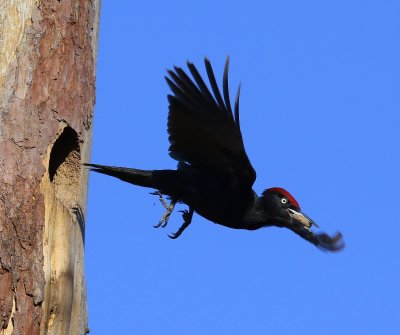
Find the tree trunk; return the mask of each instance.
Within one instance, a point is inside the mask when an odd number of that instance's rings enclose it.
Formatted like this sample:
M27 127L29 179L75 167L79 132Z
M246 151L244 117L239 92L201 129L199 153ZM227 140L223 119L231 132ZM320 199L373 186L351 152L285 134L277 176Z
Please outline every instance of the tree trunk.
M89 160L95 88L95 71L100 0L1 0L0 5L0 335L11 334L58 334L84 334L88 331L85 281L83 267L83 256L87 182L87 173L80 164Z

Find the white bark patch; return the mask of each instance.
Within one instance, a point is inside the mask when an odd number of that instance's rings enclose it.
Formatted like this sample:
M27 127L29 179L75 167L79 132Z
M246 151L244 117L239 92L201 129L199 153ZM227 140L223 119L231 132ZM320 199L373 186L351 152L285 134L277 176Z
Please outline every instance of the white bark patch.
M27 25L31 24L31 18L33 9L36 2L35 0L2 0L0 3L0 90L2 86L9 66L16 58L18 48L24 36L25 28Z

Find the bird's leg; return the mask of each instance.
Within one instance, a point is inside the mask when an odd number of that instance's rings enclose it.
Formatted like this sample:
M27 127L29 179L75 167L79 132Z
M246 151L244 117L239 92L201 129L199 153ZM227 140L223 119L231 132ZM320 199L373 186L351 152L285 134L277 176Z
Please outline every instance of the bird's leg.
M163 197L162 193L158 191L157 191L150 193L150 194L159 196L159 200L166 210L166 211L161 218L158 224L154 225L155 228L159 228L160 227L165 228L168 223L169 218L171 214L174 209L176 202L175 200L171 200L170 204L167 203Z
M194 211L195 210L189 207L189 210L183 210L179 212L182 212L182 216L184 220L184 222L177 232L176 233L172 233L168 235L171 239L175 239L179 237L183 232L190 224L191 223Z

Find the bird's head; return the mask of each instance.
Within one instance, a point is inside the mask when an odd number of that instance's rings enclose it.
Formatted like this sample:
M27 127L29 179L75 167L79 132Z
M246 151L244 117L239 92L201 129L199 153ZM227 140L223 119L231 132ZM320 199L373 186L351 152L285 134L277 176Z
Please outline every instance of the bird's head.
M287 191L282 188L274 187L268 189L263 192L263 198L265 199L265 203L267 207L268 214L270 215L272 221L276 221L276 226L283 226L287 227L289 226L296 225L308 229L312 226L318 227L318 225L311 219L308 216L301 212L300 207L298 203L294 197Z
M262 197L264 210L268 217L269 224L281 227L285 227L290 229L319 248L326 251L338 251L344 248L345 245L340 231L333 236L330 236L325 233L316 234L310 229L312 226L319 227L316 223L300 210L299 204L291 194L282 188L275 187L266 190L263 192Z

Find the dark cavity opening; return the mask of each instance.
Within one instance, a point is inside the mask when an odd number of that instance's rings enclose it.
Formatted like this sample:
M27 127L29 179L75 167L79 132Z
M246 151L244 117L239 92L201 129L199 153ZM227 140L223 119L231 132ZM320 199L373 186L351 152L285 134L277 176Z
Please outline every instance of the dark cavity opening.
M62 133L57 139L53 146L50 156L49 165L49 173L50 181L53 181L54 177L56 174L58 169L61 165L73 151L80 153L78 136L75 130L68 126L62 131Z

